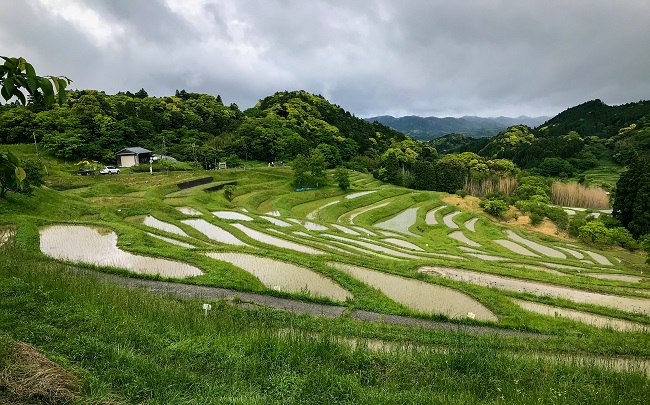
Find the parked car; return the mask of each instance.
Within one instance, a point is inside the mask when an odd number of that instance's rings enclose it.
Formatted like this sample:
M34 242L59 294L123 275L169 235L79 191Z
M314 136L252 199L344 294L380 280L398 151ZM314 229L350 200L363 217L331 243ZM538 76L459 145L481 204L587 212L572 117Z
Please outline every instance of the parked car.
M120 169L113 166L105 166L105 168L99 172L103 175L106 174L120 174Z

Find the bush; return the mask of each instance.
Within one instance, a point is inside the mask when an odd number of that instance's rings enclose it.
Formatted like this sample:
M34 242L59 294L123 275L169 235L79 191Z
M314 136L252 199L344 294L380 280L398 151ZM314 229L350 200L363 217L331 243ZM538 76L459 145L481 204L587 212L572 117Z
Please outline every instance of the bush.
M227 185L223 187L224 198L225 197L228 201L232 201L233 197L234 199L234 194L235 186L231 185Z
M465 198L469 193L466 191L462 189L458 189L460 190L456 190L455 194L462 198Z
M345 191L346 190L350 187L350 183L348 171L346 169L342 168L337 168L334 174L334 179L338 184L339 188Z
M544 216L536 212L532 212L529 217L530 219L531 224L535 226L540 225L544 218Z
M509 209L509 205L506 201L500 200L482 200L480 206L489 214L497 217L501 217Z

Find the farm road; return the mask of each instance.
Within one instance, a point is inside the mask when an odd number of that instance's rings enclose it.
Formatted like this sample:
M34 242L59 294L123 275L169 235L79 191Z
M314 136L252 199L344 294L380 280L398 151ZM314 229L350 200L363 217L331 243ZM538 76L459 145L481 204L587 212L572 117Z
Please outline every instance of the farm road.
M72 272L82 276L93 277L101 282L116 285L134 290L139 289L145 290L153 294L178 296L177 297L212 300L231 300L238 298L248 305L252 304L274 308L297 314L308 314L314 316L333 318L343 317L348 307L313 303L216 287L201 286L163 281L139 279L74 267L68 267ZM494 335L541 338L549 337L542 334L503 329L486 326L475 326L396 315L385 314L362 310L352 310L347 316L351 319L362 321L409 327L418 327L427 329L460 332L471 334L490 334Z

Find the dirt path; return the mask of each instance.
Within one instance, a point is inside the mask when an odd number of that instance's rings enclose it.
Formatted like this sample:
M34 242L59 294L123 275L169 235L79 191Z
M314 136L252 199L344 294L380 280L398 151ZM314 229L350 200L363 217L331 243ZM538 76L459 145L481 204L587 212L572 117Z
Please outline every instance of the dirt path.
M200 286L179 283L131 278L117 275L100 272L69 266L70 271L79 275L93 277L101 282L131 289L145 290L153 294L177 296L184 298L202 298L208 300L232 300L236 298L244 302L243 306L252 305L266 306L294 313L330 318L342 318L348 307L311 303L253 293L242 292L223 288ZM458 331L470 334L478 334L541 338L545 338L549 335L503 329L486 326L465 325L456 323L429 320L404 316L385 314L362 310L353 310L348 314L351 319L362 321L409 327L417 327L434 330Z

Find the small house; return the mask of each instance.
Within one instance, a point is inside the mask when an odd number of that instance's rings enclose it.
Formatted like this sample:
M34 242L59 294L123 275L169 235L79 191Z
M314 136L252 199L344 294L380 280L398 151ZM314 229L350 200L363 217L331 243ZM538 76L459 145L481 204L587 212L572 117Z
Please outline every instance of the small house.
M139 147L131 147L120 150L116 154L118 160L117 165L123 167L129 167L141 164L149 164L150 160L152 156L152 151Z

